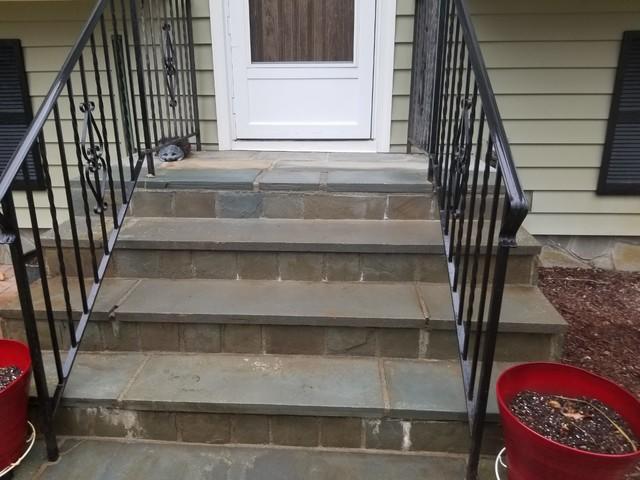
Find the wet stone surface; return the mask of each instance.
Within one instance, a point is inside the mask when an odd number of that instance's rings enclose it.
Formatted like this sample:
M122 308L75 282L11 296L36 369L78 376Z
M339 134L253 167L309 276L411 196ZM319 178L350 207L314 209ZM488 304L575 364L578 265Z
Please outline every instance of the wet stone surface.
M2 391L8 387L11 384L21 375L21 371L18 367L14 366L10 366L6 367L0 367L0 391Z
M639 443L629 426L619 414L600 401L584 397L570 398L558 395L551 395L530 391L523 391L514 398L510 405L511 411L526 425L547 438L567 446L594 453L611 454L626 454L637 451Z

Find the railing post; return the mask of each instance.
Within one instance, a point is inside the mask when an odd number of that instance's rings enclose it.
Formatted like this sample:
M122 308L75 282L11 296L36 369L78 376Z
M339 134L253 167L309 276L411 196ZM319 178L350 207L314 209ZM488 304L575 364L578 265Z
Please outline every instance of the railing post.
M192 89L191 91L193 107L194 120L194 129L196 140L196 150L199 151L202 149L201 141L200 124L198 100L197 79L196 73L193 28L193 21L191 0L186 0L187 25L188 41L189 63Z
M444 64L444 54L446 45L448 4L450 0L439 0L438 17L438 28L436 50L434 86L433 85L430 127L428 153L432 160L435 155L438 142L437 135L440 119L440 114L442 102L442 93L443 75L446 75Z
M38 333L29 280L25 264L24 253L19 232L12 189L5 194L2 200L2 209L6 224L2 227L16 236L10 245L10 251L27 340L30 352L34 381L37 393L41 432L44 436L49 461L54 461L58 459L59 453L56 436L53 426L53 417L42 355L42 351Z
M153 146L149 124L149 118L146 100L146 92L144 76L144 69L142 57L141 38L138 12L137 7L137 0L130 0L130 9L134 51L136 66L136 72L138 83L138 92L140 101L141 113L141 119L144 138L145 154L147 162L148 174L155 175L155 168L153 162ZM135 96L133 91L131 101L135 103ZM138 122L138 119L133 120Z
M478 470L484 431L491 379L503 296L510 248L514 246L515 242L501 237L497 248L491 297L485 332L481 368L473 414L473 423L471 427L472 440L467 467L467 480L477 480Z

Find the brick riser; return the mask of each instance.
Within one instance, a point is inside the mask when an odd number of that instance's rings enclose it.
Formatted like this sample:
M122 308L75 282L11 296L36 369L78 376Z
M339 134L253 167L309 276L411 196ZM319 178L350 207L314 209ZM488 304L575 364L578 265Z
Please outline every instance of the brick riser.
M107 407L64 406L58 413L57 424L60 434L74 436L126 438L224 445L232 444L338 448L350 449L404 451L411 452L468 453L469 443L469 425L461 420L437 421L387 418L336 417L177 412L173 411L124 409ZM501 448L502 440L498 424L488 422L483 449L485 454L493 455Z
M454 333L450 330L437 330L410 328L375 328L262 325L214 324L190 323L157 323L129 321L124 322L106 321L91 321L82 344L82 352L159 352L309 355L396 358L415 358L435 360L458 360ZM518 362L548 360L556 359L561 349L562 335L549 333L501 333L498 338L496 361L507 362ZM9 338L25 339L24 331L21 320L2 319L0 326ZM57 322L57 335L63 349L69 348L68 330L65 322ZM46 324L43 320L39 322L43 349L51 349L51 341L46 329Z
M443 283L448 281L447 265L443 254L379 253L319 253L252 251L226 251L126 249L120 248L114 254L107 276L131 278L161 278L184 279L192 278L213 279L330 281L365 281L400 282L413 281ZM537 257L532 255L512 255L509 260L507 283L535 285L537 281ZM52 248L45 248L49 274L54 275L59 274L57 251ZM65 249L65 262L68 275L76 276L75 257L70 249ZM83 253L85 275L91 271L89 250L85 249ZM484 257L480 257L482 261L479 266L478 283L481 279ZM471 261L469 267L469 281L471 277Z

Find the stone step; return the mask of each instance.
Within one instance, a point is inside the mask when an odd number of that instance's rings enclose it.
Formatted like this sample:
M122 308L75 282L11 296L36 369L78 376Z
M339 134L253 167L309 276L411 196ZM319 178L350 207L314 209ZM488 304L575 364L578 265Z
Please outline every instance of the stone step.
M394 156L356 155L352 161L347 157L336 159L303 158L306 154L294 156L278 153L256 161L243 158L220 159L220 154L198 154L174 165L160 164L154 177L142 176L138 183L131 210L132 215L145 217L270 218L367 219L419 219L436 218L437 213L432 207L432 185L427 181L426 160L421 156ZM75 202L81 206L81 190L75 182Z
M349 281L417 281L444 282L449 278L443 252L440 222L436 221L415 221L255 219L150 218L130 218L121 231L109 275L121 277L170 278L218 278ZM518 247L512 250L507 279L509 283L530 284L535 282L536 257L540 250L538 242L524 230L518 236ZM75 263L70 249L72 242L69 227L64 227L61 232L63 245L67 250L67 268L73 274ZM57 256L52 236L44 239L50 272L56 274ZM95 233L94 238L99 239L101 234ZM84 253L88 264L88 252Z
M83 350L253 353L258 354L307 354L331 356L367 356L442 359L456 359L457 355L449 288L446 284L380 283L204 280L108 279L104 283L82 346ZM506 361L528 361L553 359L558 356L566 323L536 287L506 286L496 359ZM68 332L61 284L58 278L50 279L54 316L58 321L58 335L63 345L68 347ZM5 336L24 338L18 299L0 311ZM40 288L33 288L44 347L50 346L49 336L45 334L46 316ZM73 304L79 311L79 298L73 297Z
M467 415L458 361L394 360L261 355L246 356L219 354L100 354L82 353L77 360L58 413L59 430L62 435L132 438L219 444L248 444L365 449L428 451L466 453L468 448ZM494 451L499 445L495 399L491 398L486 451ZM508 364L496 364L497 374ZM47 363L54 378L53 366Z
M143 479L166 480L186 479L193 480L215 479L236 480L298 480L302 479L325 480L387 480L392 479L415 480L459 480L464 478L466 455L383 451L361 451L327 448L234 445L230 447L221 445L200 445L181 442L154 442L130 439L124 440L100 438L85 439L61 438L60 442L64 455L56 463L47 463L44 443L37 442L33 452L16 472L15 480L33 480L104 479L107 471L109 480L138 480ZM480 480L496 480L493 471L493 459L486 457L481 464Z

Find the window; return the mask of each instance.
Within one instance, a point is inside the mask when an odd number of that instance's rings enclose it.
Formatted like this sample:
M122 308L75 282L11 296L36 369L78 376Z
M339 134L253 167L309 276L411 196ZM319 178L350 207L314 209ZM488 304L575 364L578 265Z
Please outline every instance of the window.
M597 193L603 195L640 194L640 31L630 31L624 33L610 112L603 157L598 184Z

